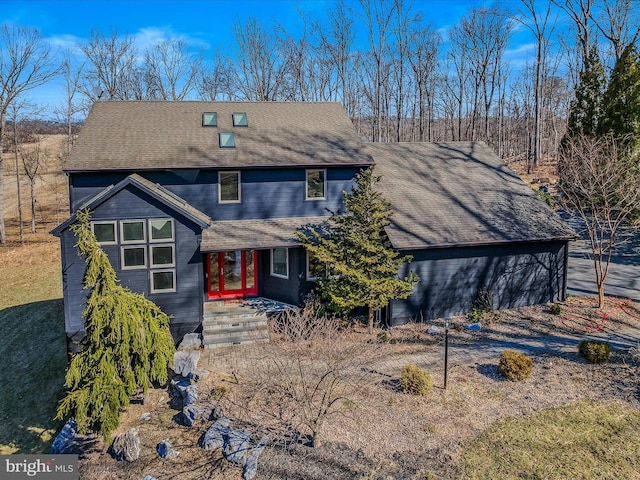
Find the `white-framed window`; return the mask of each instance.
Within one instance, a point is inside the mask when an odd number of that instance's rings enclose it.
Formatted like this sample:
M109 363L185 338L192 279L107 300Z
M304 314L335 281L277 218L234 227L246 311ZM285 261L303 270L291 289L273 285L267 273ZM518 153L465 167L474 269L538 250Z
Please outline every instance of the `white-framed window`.
M149 236L150 234L149 242L161 242L174 241L174 224L173 219L149 219Z
M270 272L272 276L282 278L289 278L288 252L288 248L275 248L271 250L271 265Z
M326 199L326 169L306 169L306 179L305 186L306 194L305 196L306 200L322 200Z
M120 220L120 236L122 244L146 242L145 224L145 220Z
M306 251L306 279L309 281L313 281L317 280L323 276L327 274L328 264L325 262L321 262L316 259L310 251Z
M173 244L154 244L149 246L150 254L150 268L159 267L164 267L175 266L175 250Z
M108 245L117 244L116 223L115 221L92 221L91 224L92 231L94 234L98 242L103 245Z
M220 132L219 135L219 147L222 148L235 148L235 136L233 132Z
M222 171L218 173L218 199L219 203L241 203L241 178L240 171Z
M146 246L121 246L121 259L122 263L121 268L124 270L133 269L137 269L146 268Z
M164 269L162 270L150 270L150 289L151 293L161 293L176 292L176 274L175 269Z

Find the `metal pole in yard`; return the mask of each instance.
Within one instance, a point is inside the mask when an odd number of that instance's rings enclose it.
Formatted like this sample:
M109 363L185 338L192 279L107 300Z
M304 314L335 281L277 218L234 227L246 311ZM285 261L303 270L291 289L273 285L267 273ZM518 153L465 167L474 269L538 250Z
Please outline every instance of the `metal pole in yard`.
M444 375L444 389L448 388L447 387L448 364L448 333L450 321L450 317L445 317L445 352Z

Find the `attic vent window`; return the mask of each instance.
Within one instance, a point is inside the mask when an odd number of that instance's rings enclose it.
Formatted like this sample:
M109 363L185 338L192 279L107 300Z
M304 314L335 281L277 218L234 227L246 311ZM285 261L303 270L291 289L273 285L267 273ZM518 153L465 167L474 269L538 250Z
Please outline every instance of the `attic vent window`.
M219 133L219 144L220 148L235 148L235 140L234 133L228 132L223 132Z
M244 126L244 127L248 126L248 121L246 112L235 112L237 113L233 113L233 126L236 127L240 126L240 127Z
M202 114L202 126L213 126L213 127L217 126L217 113L215 112L206 112Z

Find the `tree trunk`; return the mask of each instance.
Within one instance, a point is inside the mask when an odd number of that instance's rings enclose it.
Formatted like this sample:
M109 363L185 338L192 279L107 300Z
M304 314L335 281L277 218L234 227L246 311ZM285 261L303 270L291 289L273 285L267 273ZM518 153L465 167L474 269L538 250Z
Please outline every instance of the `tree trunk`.
M372 307L368 307L368 334L372 335L373 331L374 313L374 311Z
M17 121L14 117L13 125L15 160L16 175L17 195L18 221L19 229L20 244L24 246L24 236L23 227L21 195L20 180L20 173L18 158L18 149L17 126Z
M31 209L31 233L34 234L36 233L36 215L35 184L35 177L30 179L30 187Z
M4 202L3 200L4 196L3 181L4 177L3 150L3 140L5 128L5 112L0 110L0 244L6 244L6 234L4 216Z

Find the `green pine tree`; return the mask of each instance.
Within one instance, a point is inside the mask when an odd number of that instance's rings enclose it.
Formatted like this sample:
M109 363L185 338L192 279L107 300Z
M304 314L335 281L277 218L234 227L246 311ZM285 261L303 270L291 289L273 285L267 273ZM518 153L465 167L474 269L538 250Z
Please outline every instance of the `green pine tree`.
M368 330L372 333L374 311L387 306L390 300L408 298L419 279L412 271L408 277L398 278L398 272L403 263L411 261L411 256L400 257L398 252L394 251L384 229L389 224L392 213L391 205L375 189L375 185L380 179L371 168L362 171L356 176L354 189L348 193L343 191L345 209L344 213L331 212L328 230L321 227L314 228L308 233L296 232L298 238L316 260L327 264L329 268L318 283L321 294L331 309L345 313L357 307L368 307Z
M591 48L589 55L585 60L584 68L580 75L580 80L575 90L575 98L571 104L567 127L567 134L582 135L592 136L596 133L603 116L603 106L606 81L604 68L598 55L596 47Z
M86 336L82 351L73 356L66 376L67 394L60 404L57 413L57 418L75 417L80 434L90 429L99 432L108 440L112 431L118 426L122 409L129 404L131 396L140 388L145 393L152 382L166 383L168 379L168 366L175 352L175 346L169 330L169 317L151 301L119 284L114 270L91 229L89 210L77 212L78 222L71 227L78 240L76 245L79 255L85 257L86 267L82 286L90 291L84 313Z
M611 133L618 139L640 137L640 55L636 45L632 43L627 46L615 65L606 91L604 95L604 102L603 117L600 123L599 133L603 135Z

